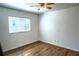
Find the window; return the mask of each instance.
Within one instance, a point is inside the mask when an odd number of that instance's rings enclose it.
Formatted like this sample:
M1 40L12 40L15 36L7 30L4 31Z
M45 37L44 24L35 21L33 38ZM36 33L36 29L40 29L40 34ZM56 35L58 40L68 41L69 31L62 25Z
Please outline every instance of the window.
M30 19L28 18L14 17L9 16L8 18L9 24L9 33L14 33L19 32L30 31L31 30L30 25Z

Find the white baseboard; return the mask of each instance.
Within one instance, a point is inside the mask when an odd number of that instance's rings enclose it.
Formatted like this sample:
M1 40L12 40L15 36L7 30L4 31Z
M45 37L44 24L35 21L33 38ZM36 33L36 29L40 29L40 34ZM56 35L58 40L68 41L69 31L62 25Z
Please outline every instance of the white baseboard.
M79 50L67 47L65 47L65 46L58 43L56 43L48 41L40 40L41 41L49 44L58 46L64 48L74 51L79 52Z

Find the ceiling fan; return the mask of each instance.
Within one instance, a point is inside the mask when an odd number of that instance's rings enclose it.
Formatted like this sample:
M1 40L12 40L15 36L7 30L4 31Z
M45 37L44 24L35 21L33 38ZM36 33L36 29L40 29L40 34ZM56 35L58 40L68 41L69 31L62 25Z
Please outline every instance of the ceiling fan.
M54 3L36 3L30 6L31 7L38 7L38 10L44 9L48 10L46 9L52 9L52 7Z

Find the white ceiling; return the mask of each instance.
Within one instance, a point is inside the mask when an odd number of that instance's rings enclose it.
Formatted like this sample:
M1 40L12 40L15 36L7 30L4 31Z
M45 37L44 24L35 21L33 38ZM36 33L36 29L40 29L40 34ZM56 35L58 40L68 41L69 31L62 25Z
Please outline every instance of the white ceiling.
M35 3L0 3L0 6L10 8L21 10L31 12L39 14L41 13L48 12L44 10L38 10L38 7L29 7L31 6ZM56 4L52 5L52 9L53 11L66 8L77 6L79 6L79 3L54 3Z

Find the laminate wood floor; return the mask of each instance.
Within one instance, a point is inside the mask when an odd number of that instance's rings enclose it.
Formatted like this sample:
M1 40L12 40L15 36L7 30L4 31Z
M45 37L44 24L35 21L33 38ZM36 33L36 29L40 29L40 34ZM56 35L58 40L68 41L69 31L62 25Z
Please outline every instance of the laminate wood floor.
M79 52L77 52L64 48L53 45L39 41L34 43L18 48L11 51L9 51L6 53L4 54L7 56L79 56Z

